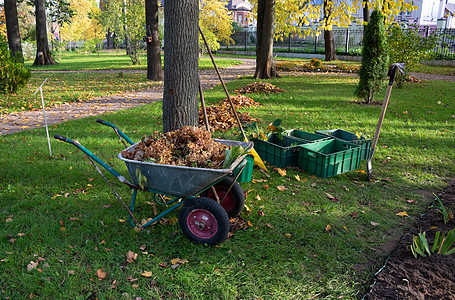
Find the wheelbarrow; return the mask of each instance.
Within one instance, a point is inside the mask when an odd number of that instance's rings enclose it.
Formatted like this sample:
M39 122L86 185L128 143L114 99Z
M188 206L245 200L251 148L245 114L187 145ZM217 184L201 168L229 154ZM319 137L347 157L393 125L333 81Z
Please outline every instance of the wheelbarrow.
M229 232L229 217L235 217L241 213L245 203L245 199L242 187L235 181L245 166L246 162L245 158L246 154L239 157L226 169L215 169L168 165L131 160L124 157L119 153L117 157L125 163L132 181L130 181L83 146L79 142L60 135L53 135L57 139L72 144L88 156L97 169L101 173L95 162L104 168L113 175L121 182L133 189L131 202L129 209L115 191L107 179L103 176L128 211L130 223L141 230L155 223L179 207L178 222L183 233L189 240L210 245L220 244L227 236ZM138 190L150 192L157 203L168 207L165 211L148 220L145 224L139 224L133 214ZM139 142L135 143L113 124L97 118L97 122L112 128L126 147L126 151L136 146ZM245 153L253 147L252 141L248 143L228 140L214 139L226 146L241 145L246 149ZM171 197L170 201L165 201L165 196ZM125 141L130 145L128 148Z

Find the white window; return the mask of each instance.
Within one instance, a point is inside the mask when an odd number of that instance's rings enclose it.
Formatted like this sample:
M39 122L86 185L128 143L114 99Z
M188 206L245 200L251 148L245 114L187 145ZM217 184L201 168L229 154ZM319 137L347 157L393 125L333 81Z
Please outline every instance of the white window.
M238 22L241 23L243 22L243 15L239 14L238 17Z

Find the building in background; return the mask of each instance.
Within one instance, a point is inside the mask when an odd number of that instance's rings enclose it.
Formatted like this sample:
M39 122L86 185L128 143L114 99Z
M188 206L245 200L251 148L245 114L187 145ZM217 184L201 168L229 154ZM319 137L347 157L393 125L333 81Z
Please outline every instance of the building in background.
M231 13L232 20L240 27L243 28L250 28L254 26L253 22L252 13L253 5L248 2L249 1L237 0L229 0L227 5L226 6L227 8Z

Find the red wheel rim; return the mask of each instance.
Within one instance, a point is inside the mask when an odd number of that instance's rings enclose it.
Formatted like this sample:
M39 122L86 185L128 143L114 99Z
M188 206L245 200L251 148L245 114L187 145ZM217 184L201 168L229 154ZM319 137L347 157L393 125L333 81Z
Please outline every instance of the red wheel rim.
M218 223L216 218L208 211L204 209L196 209L191 211L187 218L187 225L192 234L199 238L206 239L213 238L211 237L215 236L218 230Z
M224 209L227 212L231 211L234 207L235 203L235 199L232 193L230 191L230 193L226 195L227 188L223 186L214 186L215 189L218 196L221 201L224 197L224 199L221 205ZM208 198L215 199L217 199L216 198L212 190L210 189L208 194Z

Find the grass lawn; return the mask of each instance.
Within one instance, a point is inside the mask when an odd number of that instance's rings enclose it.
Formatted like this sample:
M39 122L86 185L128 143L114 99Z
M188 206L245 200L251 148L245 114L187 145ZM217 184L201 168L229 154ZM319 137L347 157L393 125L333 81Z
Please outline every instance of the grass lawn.
M358 170L324 179L290 168L283 177L271 165L268 173L253 170L254 182L241 184L247 193L246 208L241 216L249 225L215 248L191 243L183 235L175 223L176 211L168 216L167 220L142 232L135 232L126 221L127 213L109 188L84 155L72 145L52 140L53 158L49 158L45 129L37 129L0 137L0 150L4 153L0 158L1 239L0 248L0 296L5 299L39 298L78 299L178 299L360 299L373 281L373 275L382 265L387 254L393 248L383 246L401 236L424 211L430 200L424 196L442 190L455 175L454 131L455 86L447 82L427 82L416 84L405 84L404 88L393 90L373 164L376 181L366 182L365 161ZM354 102L353 93L357 78L349 76L306 76L284 77L269 82L288 91L280 94L250 96L264 106L242 110L260 118L263 126L280 117L286 129L298 128L310 132L317 130L338 128L373 135L381 107L377 105L361 105ZM116 156L123 148L111 129L95 122L95 117L57 124L50 128L50 135L59 134L75 139L127 177L126 167ZM162 128L161 102L100 116L115 124L134 140L139 140L143 135ZM153 216L151 194L140 193L136 209L139 219ZM217 88L205 93L207 102L214 103L224 97L221 89ZM132 195L126 186L112 179L115 188L126 202ZM247 78L227 84L231 91L253 81ZM138 257L127 263L126 255L131 250ZM171 267L177 258L186 261L176 268ZM232 131L214 135L232 138ZM328 199L327 192L339 201ZM399 212L406 212L407 216L398 216ZM383 99L383 91L376 99Z

